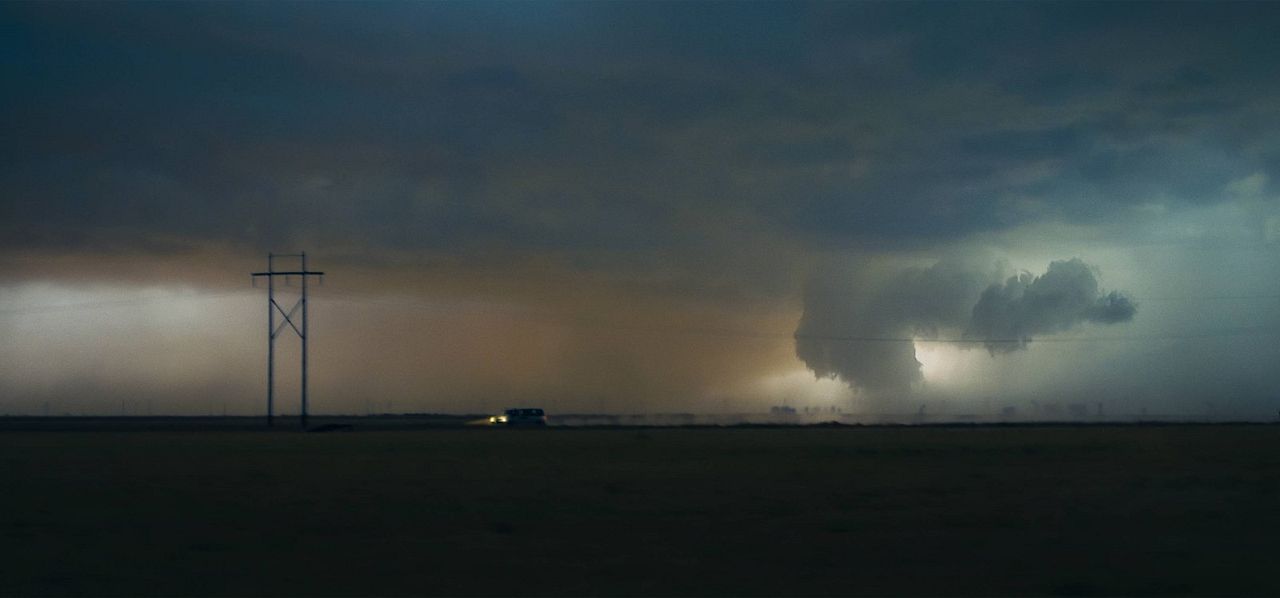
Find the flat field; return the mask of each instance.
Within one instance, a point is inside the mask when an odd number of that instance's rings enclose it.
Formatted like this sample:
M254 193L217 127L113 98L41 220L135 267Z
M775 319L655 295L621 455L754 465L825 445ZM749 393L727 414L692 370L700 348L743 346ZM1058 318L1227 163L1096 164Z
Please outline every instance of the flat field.
M663 429L435 429L314 434L280 431L0 431L0 595L1280 595L1280 426L1215 426L914 427Z

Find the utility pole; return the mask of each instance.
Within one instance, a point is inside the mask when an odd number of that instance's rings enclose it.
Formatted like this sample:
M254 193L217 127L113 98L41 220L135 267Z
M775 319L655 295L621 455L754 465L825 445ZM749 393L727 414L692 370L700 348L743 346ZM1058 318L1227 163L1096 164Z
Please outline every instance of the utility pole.
M304 430L307 425L308 318L307 301L308 278L312 276L324 276L323 272L307 270L307 255L303 252L296 254L268 254L268 271L252 273L253 278L266 277L268 282L268 352L267 395L267 426L273 426L274 402L274 368L275 356L274 345L276 337L288 326L301 340L301 401L300 416L301 426ZM301 276L301 295L297 302L286 312L276 301L274 295L274 278L278 277ZM300 270L277 271L273 268L275 258L300 258ZM278 311L283 321L277 326L275 322L275 316ZM295 322L295 318L300 312L300 320Z

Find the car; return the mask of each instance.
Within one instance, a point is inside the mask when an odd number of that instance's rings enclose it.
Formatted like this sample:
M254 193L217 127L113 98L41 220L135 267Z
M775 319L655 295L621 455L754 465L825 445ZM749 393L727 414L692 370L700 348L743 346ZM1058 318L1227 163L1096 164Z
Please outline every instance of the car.
M492 425L519 426L547 426L547 417L543 409L539 408L513 408L505 410L503 414L490 417L488 422Z

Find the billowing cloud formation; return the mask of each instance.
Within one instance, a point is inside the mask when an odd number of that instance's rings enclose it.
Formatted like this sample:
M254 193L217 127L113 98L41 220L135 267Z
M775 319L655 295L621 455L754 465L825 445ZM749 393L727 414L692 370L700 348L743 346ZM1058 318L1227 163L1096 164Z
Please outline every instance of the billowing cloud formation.
M964 336L988 340L986 347L994 354L1023 348L1033 335L1064 331L1084 321L1109 324L1131 320L1137 309L1127 297L1115 291L1099 297L1098 284L1093 269L1077 258L1051 263L1046 274L1037 277L1026 271L1008 278L1003 285L992 285L986 289L972 311L972 318Z
M993 355L1025 347L1031 336L1065 331L1083 322L1109 324L1130 320L1137 309L1127 297L1115 291L1100 296L1095 269L1079 259L1052 262L1045 274L1038 277L1024 271L1001 282L1003 266L985 268L958 260L944 260L928 268L911 267L886 275L873 271L851 272L828 269L811 281L805 295L805 309L796 333L796 354L819 377L837 377L882 398L904 394L923 379L911 337L931 339L962 332L966 340L982 341Z
M971 267L955 262L943 261L929 268L907 268L883 279L873 274L829 270L811 279L805 293L805 309L796 333L796 354L820 377L839 377L853 385L874 391L903 392L922 378L911 342L895 342L891 338L914 334L934 335L963 321L967 316L966 298L975 296L990 280Z

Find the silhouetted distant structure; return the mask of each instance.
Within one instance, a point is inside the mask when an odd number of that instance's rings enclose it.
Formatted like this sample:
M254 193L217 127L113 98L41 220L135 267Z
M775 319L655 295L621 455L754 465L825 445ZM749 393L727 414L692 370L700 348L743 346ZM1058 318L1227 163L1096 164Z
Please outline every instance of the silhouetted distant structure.
M256 282L256 277L266 277L268 282L268 355L267 426L273 425L274 396L274 340L287 325L301 338L301 397L300 414L301 426L305 429L307 425L307 400L308 332L307 299L308 279L312 276L322 277L324 273L317 271L308 271L306 253L302 252L298 254L268 254L268 270L264 272L251 273ZM301 277L301 289L300 298L287 313L276 301L274 295L275 277L285 277L287 282L290 276ZM274 259L279 257L300 258L301 269L292 271L274 271ZM274 323L277 310L284 320L278 326ZM294 318L300 316L299 320L295 323Z

